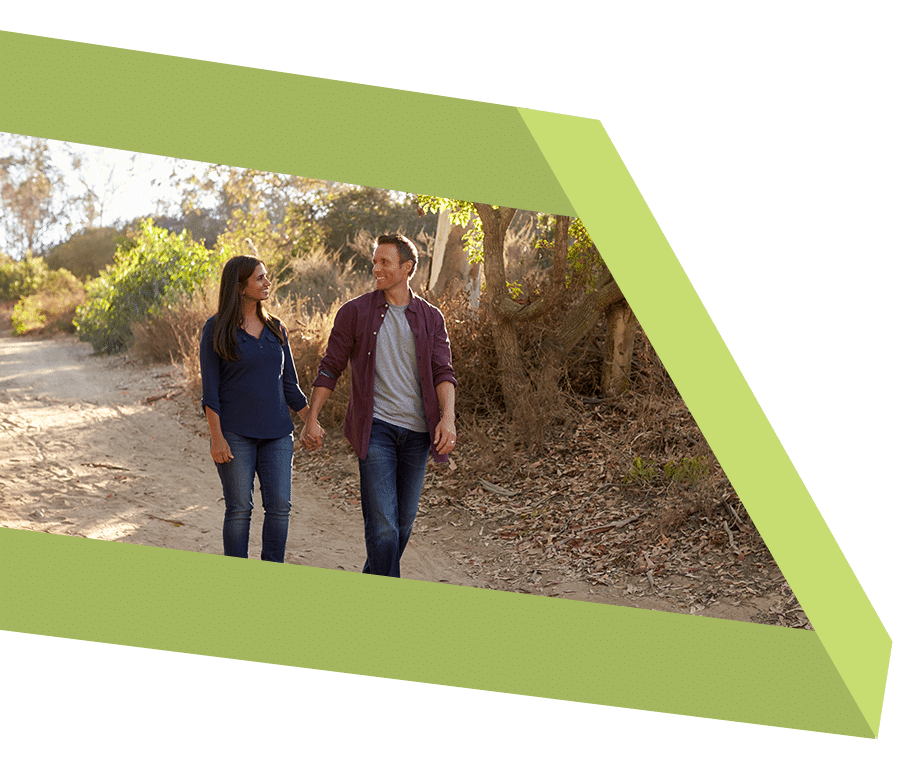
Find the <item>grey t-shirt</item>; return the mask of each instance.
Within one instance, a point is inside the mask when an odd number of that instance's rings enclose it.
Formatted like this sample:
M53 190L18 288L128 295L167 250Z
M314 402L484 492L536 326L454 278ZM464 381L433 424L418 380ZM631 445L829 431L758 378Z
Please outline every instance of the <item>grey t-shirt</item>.
M389 304L383 323L377 335L376 344L374 409L374 418L417 432L428 432L418 371L414 336L405 314L406 307Z

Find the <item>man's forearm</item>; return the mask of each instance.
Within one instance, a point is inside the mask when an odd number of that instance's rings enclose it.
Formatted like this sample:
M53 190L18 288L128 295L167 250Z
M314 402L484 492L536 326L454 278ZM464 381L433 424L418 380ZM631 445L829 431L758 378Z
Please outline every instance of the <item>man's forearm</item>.
M450 420L455 419L455 385L447 380L438 384L435 389L437 394L440 410L441 418Z
M315 386L312 391L309 404L309 419L317 421L318 415L326 402L332 393L332 390L324 386Z

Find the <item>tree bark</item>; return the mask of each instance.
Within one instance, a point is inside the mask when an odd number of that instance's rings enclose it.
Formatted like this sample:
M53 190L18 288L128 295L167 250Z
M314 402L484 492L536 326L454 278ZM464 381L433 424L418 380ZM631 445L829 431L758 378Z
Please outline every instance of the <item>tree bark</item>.
M498 365L498 373L505 405L511 413L524 396L527 385L514 317L519 307L510 297L507 289L504 260L504 243L507 230L515 213L515 209L503 207L494 209L491 205L475 203L475 208L481 220L484 234L483 247L483 262L485 281L485 297L488 307Z
M624 297L617 284L607 270L603 283L593 290L586 293L581 302L571 311L559 330L557 340L559 345L560 357L565 356L594 327L609 307L618 302L624 302Z
M630 388L630 375L637 322L636 317L626 301L622 300L611 305L606 311L607 321L604 362L601 374L601 396L608 397L620 395Z

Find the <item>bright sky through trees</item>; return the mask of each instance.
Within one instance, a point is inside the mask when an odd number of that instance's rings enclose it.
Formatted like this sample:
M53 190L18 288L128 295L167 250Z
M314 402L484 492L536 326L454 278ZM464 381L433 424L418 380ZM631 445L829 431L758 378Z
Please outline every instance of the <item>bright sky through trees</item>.
M208 165L203 163L55 140L44 140L0 132L0 185L3 189L4 211L0 249L16 257L21 256L29 245L22 233L23 215L44 217L36 223L39 231L32 234L35 253L68 239L70 235L88 227L114 226L144 216L179 212L182 188L178 186L180 180L205 173ZM43 212L30 208L38 202L32 195L48 192L40 187L49 188L50 197L44 201ZM45 152L38 149L39 144L46 144Z

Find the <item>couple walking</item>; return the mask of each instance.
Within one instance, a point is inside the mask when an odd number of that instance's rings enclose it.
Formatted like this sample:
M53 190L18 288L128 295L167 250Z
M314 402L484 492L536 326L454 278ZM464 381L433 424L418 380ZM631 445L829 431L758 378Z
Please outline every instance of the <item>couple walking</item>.
M416 517L429 451L437 462L445 462L456 445L454 376L449 342L441 311L412 293L408 284L418 265L415 245L403 235L381 235L376 242L371 266L376 289L344 304L338 312L308 401L299 387L286 330L264 307L271 286L264 263L252 256L236 256L223 267L217 314L208 320L201 336L200 355L203 392L202 405L210 428L210 451L221 478L225 501L223 536L225 556L247 557L254 479L258 474L264 511L261 559L283 563L289 522L294 428L288 409L296 411L304 424L300 439L304 449L314 450L322 447L324 432L317 418L349 361L351 368L351 394L343 430L358 459L366 551L364 573L400 577L399 563Z

